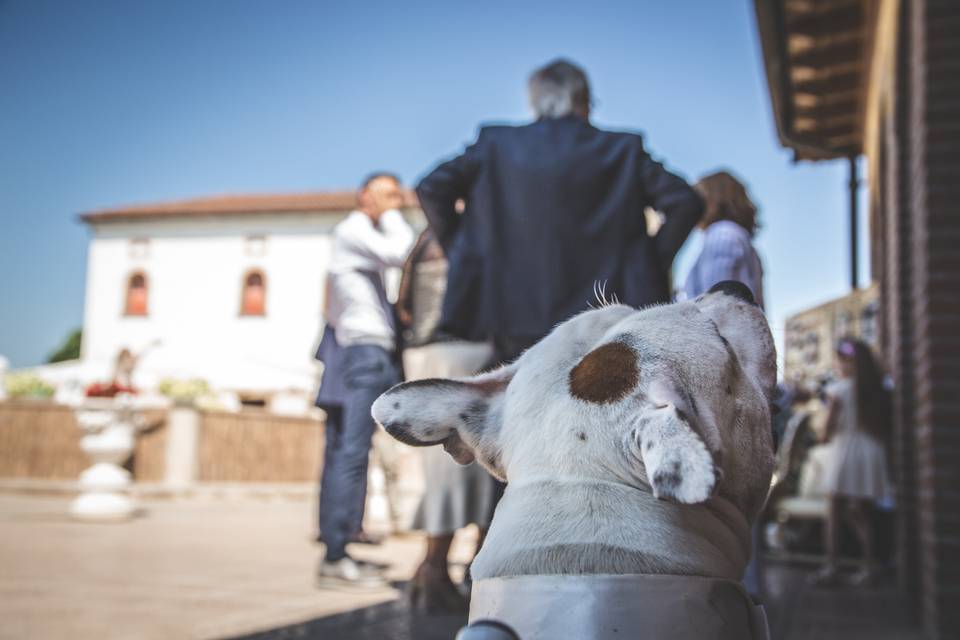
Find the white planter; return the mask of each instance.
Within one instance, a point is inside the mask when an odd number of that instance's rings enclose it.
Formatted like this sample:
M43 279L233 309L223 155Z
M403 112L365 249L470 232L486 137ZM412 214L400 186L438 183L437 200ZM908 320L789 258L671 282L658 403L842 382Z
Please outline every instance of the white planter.
M87 433L81 440L81 448L92 460L94 464L81 473L79 480L81 494L71 503L70 512L76 519L106 521L120 521L132 518L136 511L136 505L128 493L132 481L131 474L121 466L132 455L136 433L143 423L143 417L132 396L123 394L111 399L88 399L75 410L78 425Z

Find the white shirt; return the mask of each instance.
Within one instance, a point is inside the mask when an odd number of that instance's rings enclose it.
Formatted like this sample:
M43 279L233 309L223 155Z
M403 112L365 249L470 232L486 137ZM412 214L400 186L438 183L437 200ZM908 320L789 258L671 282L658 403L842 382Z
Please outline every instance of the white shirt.
M763 269L758 255L751 242L750 233L737 223L727 220L722 220L713 223L705 230L703 248L688 276L684 288L687 299L693 299L709 290L713 285L726 280L737 280L749 287L758 305L764 309L763 286Z
M338 345L374 344L392 351L395 345L393 315L386 293L384 275L386 268L402 266L414 241L414 233L397 209L383 213L377 226L366 214L354 210L333 230L333 249L329 270L329 282L327 306L327 321L334 326Z

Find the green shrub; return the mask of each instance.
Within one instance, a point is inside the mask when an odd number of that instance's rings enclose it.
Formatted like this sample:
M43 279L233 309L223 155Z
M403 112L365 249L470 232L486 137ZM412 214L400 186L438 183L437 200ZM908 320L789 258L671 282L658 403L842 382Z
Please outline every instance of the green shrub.
M4 385L8 396L15 398L49 398L54 394L55 388L35 374L29 373L11 373L4 376Z
M209 384L205 380L199 379L192 379L184 380L168 378L161 381L158 386L159 392L170 399L179 404L186 404L195 403L197 399L210 393Z

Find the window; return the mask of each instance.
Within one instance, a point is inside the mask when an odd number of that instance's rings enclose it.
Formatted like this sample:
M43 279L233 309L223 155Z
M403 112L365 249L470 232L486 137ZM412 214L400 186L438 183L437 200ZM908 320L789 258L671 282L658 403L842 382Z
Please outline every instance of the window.
M241 309L240 314L244 316L261 316L265 315L265 281L262 273L258 271L248 272L244 280L241 303Z
M254 257L261 257L265 255L266 251L266 238L263 236L251 236L246 238L245 247L245 252L247 256Z
M146 316L148 313L148 291L146 277L142 272L138 272L131 275L127 282L125 305L125 315L130 316Z
M129 247L129 257L136 259L145 259L149 257L149 240L145 238L136 238L130 240Z

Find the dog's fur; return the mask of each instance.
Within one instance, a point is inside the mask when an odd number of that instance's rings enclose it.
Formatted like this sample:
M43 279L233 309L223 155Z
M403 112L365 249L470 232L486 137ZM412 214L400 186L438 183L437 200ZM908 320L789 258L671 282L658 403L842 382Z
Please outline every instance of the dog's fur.
M669 573L739 579L749 557L749 525L762 506L772 470L769 400L775 381L775 352L766 319L740 283L724 283L697 300L638 310L618 304L583 313L560 325L511 364L489 373L458 380L423 380L398 385L381 396L373 406L373 417L398 440L420 446L440 444L462 465L476 459L495 476L508 482L484 546L471 568L475 579L516 575Z

